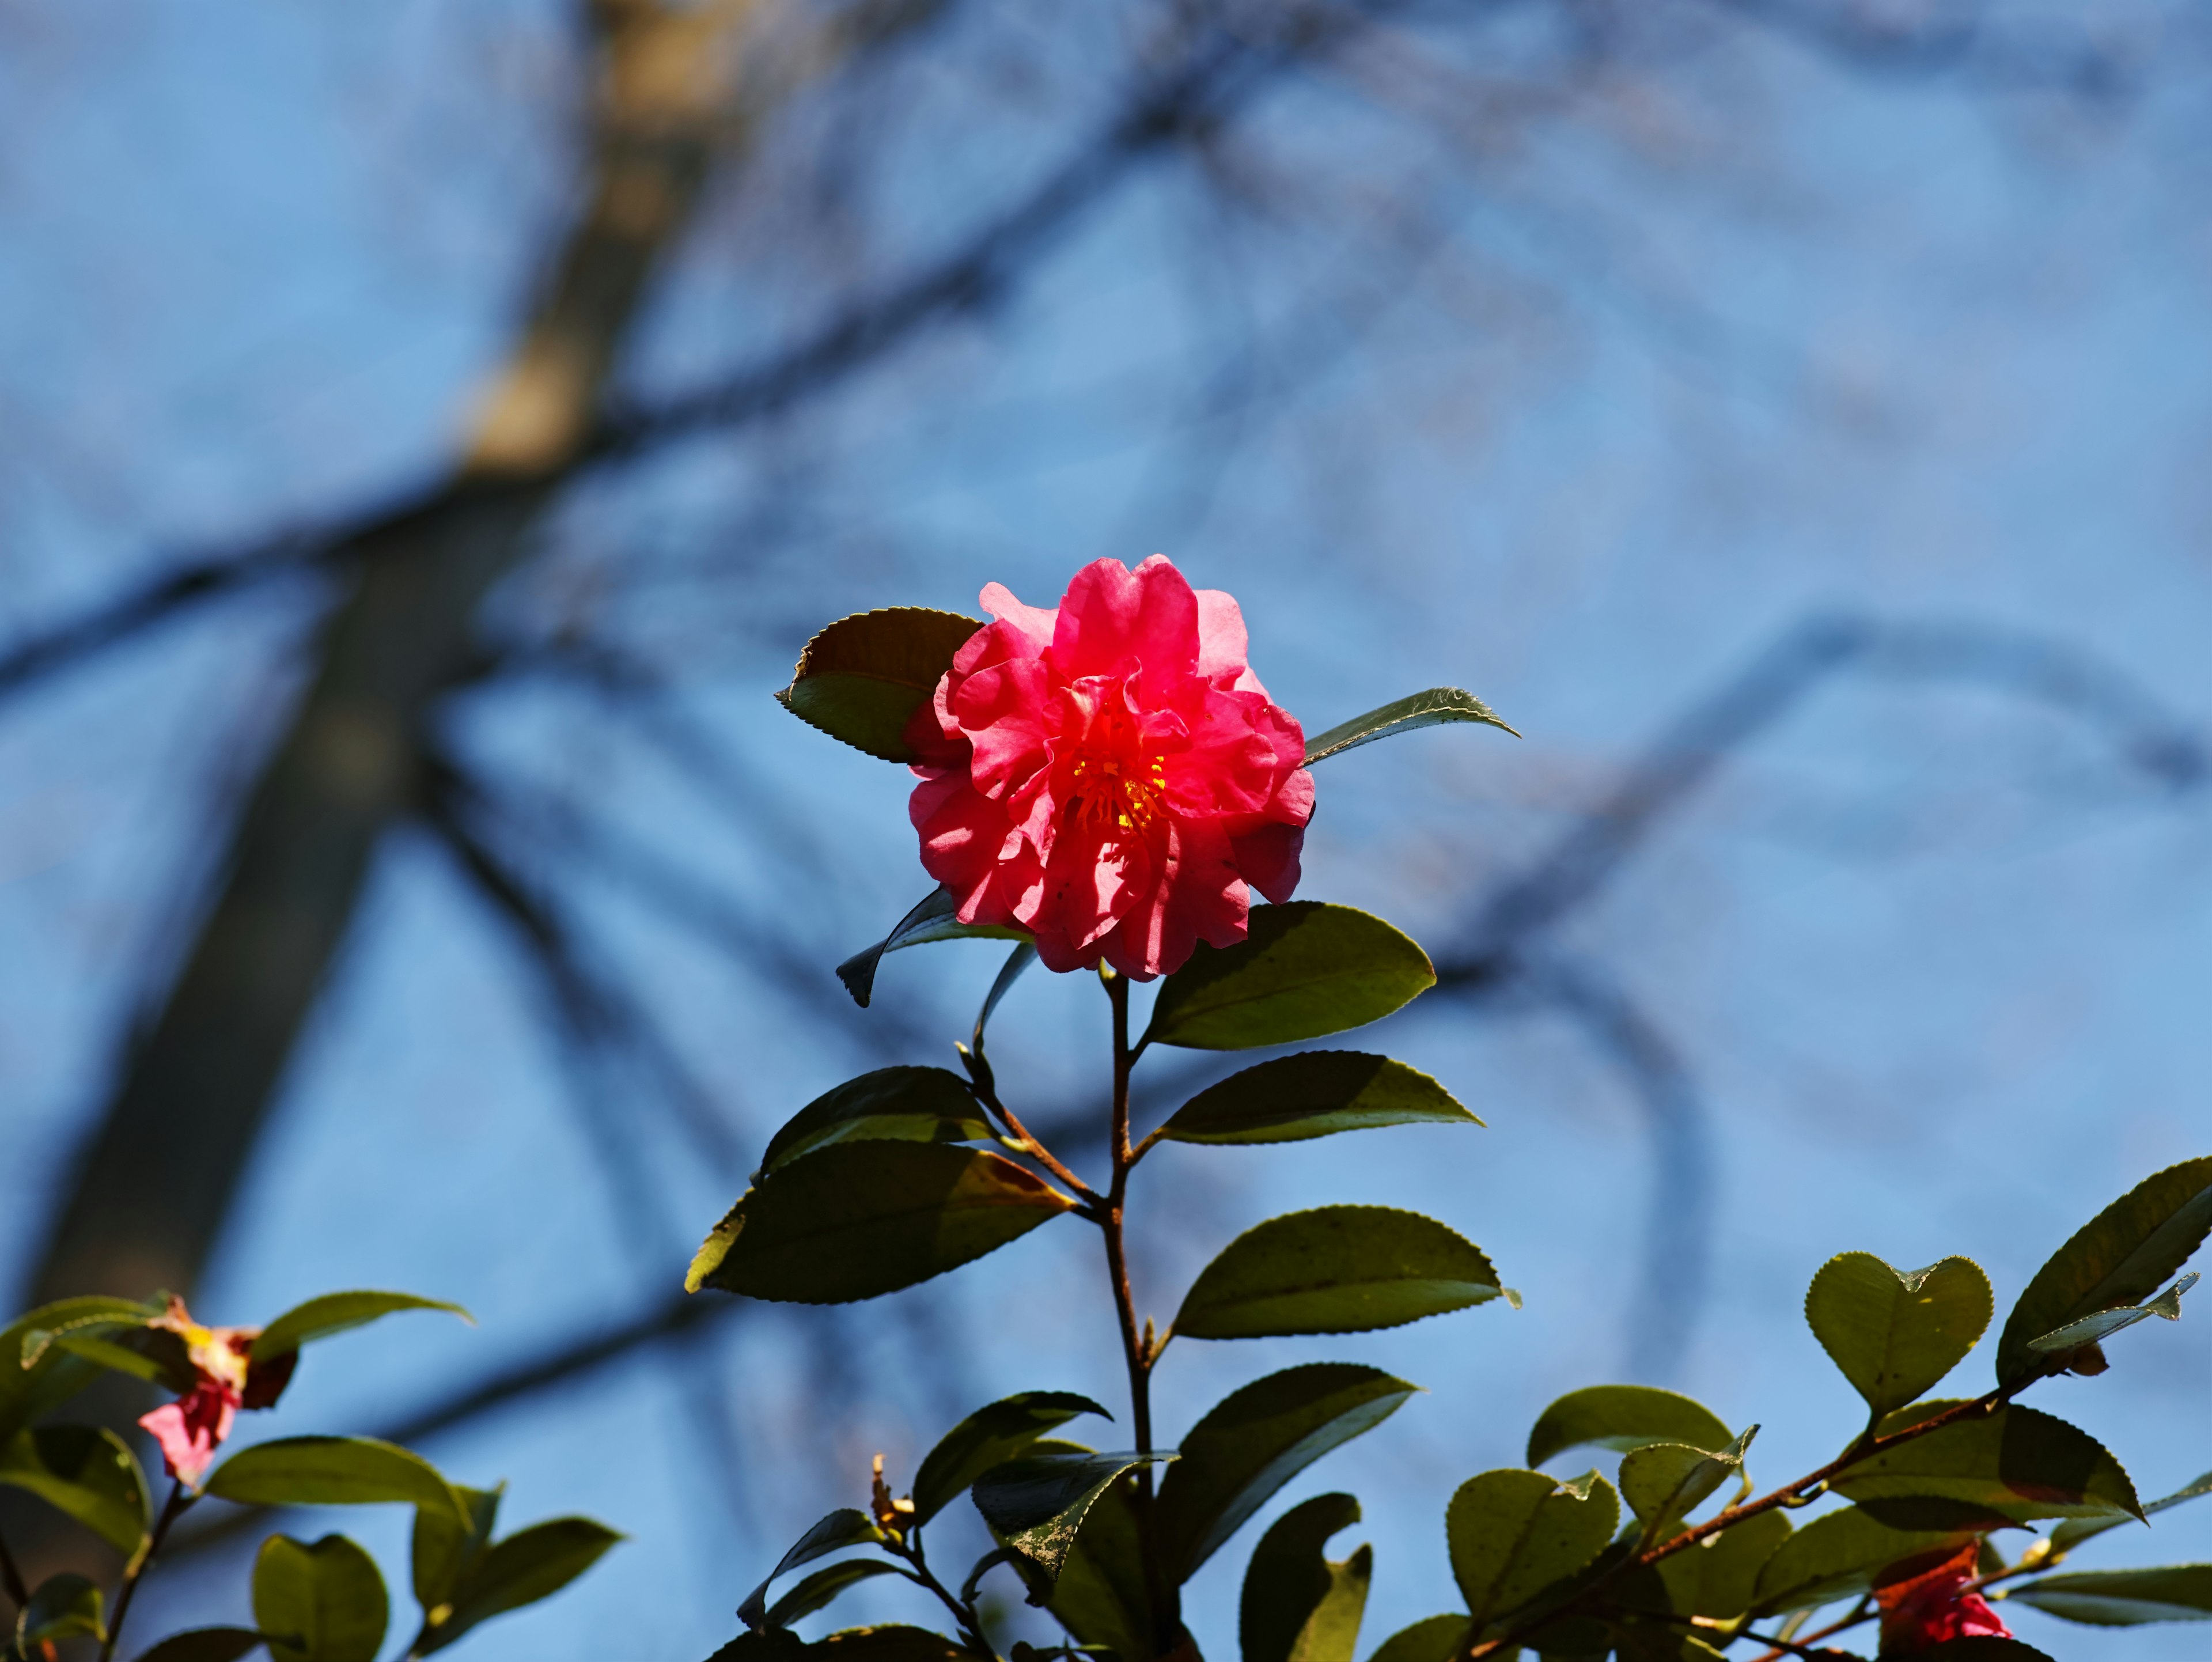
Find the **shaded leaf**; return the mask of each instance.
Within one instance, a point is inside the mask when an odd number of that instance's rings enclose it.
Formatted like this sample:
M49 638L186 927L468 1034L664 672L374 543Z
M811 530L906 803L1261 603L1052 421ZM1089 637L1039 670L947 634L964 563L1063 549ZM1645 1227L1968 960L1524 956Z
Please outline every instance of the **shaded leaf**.
M231 1626L185 1630L168 1636L139 1655L136 1662L236 1662L263 1643L262 1635L252 1629Z
M1674 1525L1731 1478L1741 1475L1743 1456L1759 1428L1753 1425L1720 1450L1709 1451L1673 1443L1647 1445L1624 1456L1619 1472L1619 1491L1644 1526L1644 1544L1652 1546Z
M1760 1569L1754 1587L1753 1610L1762 1616L1813 1607L1869 1590L1883 1570L1924 1555L1946 1555L1979 1532L1978 1528L1905 1530L1885 1524L1856 1506L1819 1516L1784 1540Z
M854 1508L840 1508L817 1520L783 1556L740 1605L737 1613L748 1628L757 1629L766 1625L766 1596L774 1581L790 1570L831 1553L851 1546L879 1544L887 1537L867 1514Z
M50 1336L82 1322L115 1321L143 1323L162 1312L161 1306L108 1297L89 1296L64 1300L40 1306L0 1329L0 1445L8 1442L21 1429L53 1410L100 1375L98 1367L50 1347Z
M1045 1604L1054 1616L1081 1643L1106 1647L1125 1659L1152 1655L1152 1623L1136 1516L1136 1478L1131 1474L1113 1483L1092 1503Z
M1471 1623L1465 1615L1450 1614L1431 1616L1407 1626L1389 1638L1370 1657L1368 1662L1448 1662L1471 1641Z
M1179 1461L1165 1475L1155 1505L1161 1562L1170 1580L1185 1580L1270 1497L1314 1460L1384 1421L1419 1387L1371 1367L1347 1363L1315 1363L1284 1370L1242 1387L1211 1409L1181 1441Z
M685 1284L781 1301L837 1303L874 1297L924 1281L986 1254L1076 1205L1073 1200L1014 1163L988 1152L942 1144L894 1141L836 1144L795 1161L747 1192L716 1227L693 1260Z
M1029 941L1027 932L1012 927L962 924L957 917L957 902L950 892L940 886L911 909L884 939L837 965L836 974L857 1004L866 1009L872 998L873 983L883 955L910 947L954 940L981 939Z
M1382 920L1355 909L1316 902L1294 901L1251 910L1245 941L1224 949L1200 944L1188 962L1163 982L1143 1042L1208 1050L1237 1050L1294 1043L1358 1027L1390 1014L1435 983L1435 971L1425 953L1412 940Z
M986 624L961 615L920 607L894 607L854 614L831 624L809 640L796 664L792 684L775 696L786 709L823 732L882 760L909 764L916 758L902 734L915 712L928 702L961 646Z
M747 1629L714 1652L708 1662L799 1662L807 1647L801 1637L786 1629L769 1629L757 1631Z
M1847 1468L1831 1485L1836 1491L1863 1505L1904 1499L1932 1499L1962 1503L2018 1523L2038 1518L2142 1514L2133 1485L2116 1459L2096 1440L2063 1420L2014 1403L1992 1414L1972 1415ZM1908 1428L1954 1404L1938 1399L1893 1413L1880 1424L1884 1435Z
M1269 1527L1255 1549L1242 1586L1239 1629L1242 1662L1352 1662L1371 1575L1372 1549L1363 1545L1344 1562L1328 1562L1322 1551L1330 1537L1361 1519L1358 1501L1346 1494L1317 1495L1290 1510Z
M2058 1524L2049 1534L2055 1549L2068 1552L2087 1540L2129 1521L2124 1516L2108 1516L2100 1518L2068 1519ZM2142 1509L2144 1519L2154 1514L2212 1492L2212 1471L2203 1474L2176 1492L2144 1505Z
M979 1011L971 1038L972 1050L980 1057L983 1051L987 1026L999 1004L1024 972L1037 961L1037 952L1033 941L1022 941L1014 947L994 981Z
M793 1622L829 1606L843 1591L861 1581L884 1574L901 1575L904 1573L890 1562L878 1557L843 1560L809 1574L768 1610L765 1620L769 1629L787 1628Z
M72 1572L61 1572L47 1578L33 1591L29 1599L19 1612L15 1629L19 1650L33 1655L33 1647L82 1635L105 1641L104 1600L100 1588L86 1576Z
M133 1453L119 1437L103 1428L58 1424L19 1432L0 1452L0 1482L37 1495L90 1530L128 1558L137 1551L152 1521L146 1481Z
M919 1066L895 1066L872 1071L840 1085L805 1105L771 1137L753 1180L756 1184L811 1150L840 1142L872 1141L954 1142L989 1140L993 1130L963 1080L945 1068Z
M2028 1342L2030 1348L2046 1355L2073 1352L2086 1345L2096 1344L2112 1335L2154 1315L2171 1321L2180 1318L2180 1299L2201 1279L2196 1271L2179 1279L2144 1305L2122 1307L2084 1318Z
M1916 1401L1962 1360L1985 1330L1994 1311L1993 1296L1986 1275L1970 1259L1953 1256L1917 1271L1898 1271L1870 1252L1848 1252L1832 1259L1814 1275L1805 1300L1806 1320L1826 1350L1877 1417Z
M1179 1109L1160 1130L1163 1139L1191 1143L1273 1143L1304 1140L1343 1131L1413 1123L1482 1123L1431 1077L1395 1060L1355 1052L1310 1051L1265 1062L1207 1088Z
M204 1493L238 1503L265 1506L345 1505L404 1502L427 1507L442 1507L464 1524L471 1516L467 1504L428 1462L408 1450L374 1439L304 1435L254 1445L228 1458L204 1482Z
M2179 1164L2154 1175L2110 1205L2069 1239L2039 1271L2014 1307L2000 1337L1996 1372L1999 1384L2008 1387L2063 1367L2064 1361L2032 1348L2031 1341L2106 1311L2141 1304L2183 1265L2212 1228L2212 1156Z
M568 1517L543 1521L488 1546L465 1567L457 1582L448 1612L434 1623L416 1653L423 1655L444 1647L483 1621L552 1597L589 1568L624 1537L588 1518Z
M916 1525L925 1524L963 1492L987 1470L1019 1455L1044 1434L1081 1415L1095 1415L1110 1421L1112 1414L1090 1398L1072 1392L1038 1391L1016 1393L972 1413L940 1440L918 1468L912 1491Z
M1732 1619L1749 1610L1760 1570L1793 1533L1788 1513L1778 1509L1756 1514L1662 1560L1655 1567L1671 1610L1683 1615L1697 1615L1723 1620Z
M1461 689L1439 686L1400 698L1332 728L1308 740L1304 760L1307 766L1362 745L1396 734L1444 723L1473 722L1491 725L1519 737L1481 701Z
M398 1292L358 1290L328 1294L312 1299L288 1312L264 1328L253 1342L250 1359L256 1363L268 1363L311 1342L357 1327L402 1311L432 1310L452 1313L474 1325L474 1318L460 1305Z
M1943 1641L1914 1653L1911 1662L2056 1662L2048 1653L2017 1640L1982 1635Z
M257 1558L252 1580L254 1620L276 1662L374 1662L388 1623L388 1600L382 1578L371 1557L352 1541L334 1533L310 1545L279 1534L266 1539Z
M179 1334L163 1329L151 1329L135 1322L127 1324L88 1324L68 1331L34 1337L27 1346L27 1355L45 1342L97 1367L151 1383L181 1396L198 1383L198 1373L191 1361L185 1342Z
M427 1615L454 1603L465 1580L491 1541L504 1485L489 1491L454 1486L468 1514L465 1525L444 1506L416 1507L410 1542L411 1586L416 1600Z
M1558 1454L1577 1447L1593 1446L1623 1452L1658 1442L1680 1442L1703 1448L1724 1448L1734 1436L1729 1427L1704 1405L1680 1393L1643 1385L1617 1385L1587 1387L1559 1397L1545 1409L1530 1433L1525 1457L1530 1467L1537 1466Z
M1607 1547L1620 1520L1620 1503L1613 1487L1595 1472L1570 1484L1535 1471L1506 1469L1482 1473L1462 1484L1447 1507L1447 1532L1453 1572L1468 1604L1471 1620L1480 1628L1530 1603L1547 1588L1585 1568Z
M1415 1213L1382 1207L1342 1205L1289 1214L1259 1224L1232 1241L1199 1275L1175 1319L1178 1336L1213 1339L1363 1331L1393 1326L1486 1302L1501 1294L1495 1270L1481 1250L1442 1223Z
M2056 1616L2092 1626L2130 1626L2152 1622L2212 1620L2212 1563L2062 1574L2036 1579L2013 1591L2012 1598Z
M954 1640L921 1628L902 1624L845 1629L831 1634L807 1648L823 1662L949 1662L969 1655Z
M995 1536L1049 1584L1058 1577L1087 1513L1109 1484L1139 1465L1172 1459L1172 1454L1123 1452L1096 1453L1086 1451L1037 1454L1004 1463L979 1477L971 1487L974 1502Z

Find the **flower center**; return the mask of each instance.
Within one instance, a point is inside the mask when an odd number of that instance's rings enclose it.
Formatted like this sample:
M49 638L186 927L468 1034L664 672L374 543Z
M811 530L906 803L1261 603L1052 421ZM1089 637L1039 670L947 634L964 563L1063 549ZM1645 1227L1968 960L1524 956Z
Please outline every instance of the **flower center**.
M1146 762L1133 757L1085 752L1073 759L1073 784L1068 811L1069 821L1091 831L1133 833L1149 831L1165 813L1160 800L1165 789L1164 763L1156 758Z

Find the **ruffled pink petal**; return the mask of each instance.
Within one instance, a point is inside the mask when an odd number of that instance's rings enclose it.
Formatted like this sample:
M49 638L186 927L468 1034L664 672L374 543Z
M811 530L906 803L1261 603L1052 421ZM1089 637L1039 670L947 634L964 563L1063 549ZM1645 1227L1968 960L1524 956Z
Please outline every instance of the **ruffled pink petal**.
M205 1379L184 1396L142 1416L138 1422L160 1446L169 1476L189 1484L196 1484L233 1427L239 1396L224 1384Z
M974 788L964 771L925 780L915 791L909 803L910 818L921 836L922 864L926 872L957 898L961 922L994 925L1012 922L1012 915L994 903L1003 850L1010 828L1003 807Z
M951 701L952 711L974 749L970 771L977 790L1000 798L1017 789L1049 761L1049 675L1044 665L1036 660L1018 660L998 665L966 678Z
M1147 979L1177 968L1188 960L1200 939L1224 947L1243 939L1247 928L1249 894L1232 854L1230 840L1216 821L1177 822L1165 855L1164 880L1141 892L1106 942L1109 962L1134 978Z
M1027 650L1020 655L1040 656L1053 642L1058 611L1024 606L1006 587L995 581L986 585L979 594L980 606L1008 630L1021 636Z
M1223 590L1196 590L1200 648L1195 673L1218 685L1225 685L1226 690L1256 692L1266 697L1265 689L1248 663L1249 636L1237 601Z
M1187 581L1164 557L1155 555L1132 573L1118 561L1103 558L1080 570L1070 585L1058 615L1051 651L1054 668L1068 679L1121 673L1134 660L1152 676L1182 677L1194 672L1199 646L1196 597Z
M1230 834L1229 840L1235 864L1245 880L1273 904L1282 904L1292 897L1302 876L1301 863L1304 828L1301 825L1265 822L1249 831Z

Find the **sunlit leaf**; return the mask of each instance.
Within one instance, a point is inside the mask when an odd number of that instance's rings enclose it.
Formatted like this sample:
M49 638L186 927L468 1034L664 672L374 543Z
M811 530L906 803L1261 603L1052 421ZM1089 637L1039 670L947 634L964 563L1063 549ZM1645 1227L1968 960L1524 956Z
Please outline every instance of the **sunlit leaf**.
M1262 1062L1206 1089L1179 1109L1161 1129L1163 1139L1191 1143L1276 1143L1308 1139L1344 1131L1415 1123L1482 1124L1435 1080L1397 1061L1356 1052L1310 1051Z
M1650 1444L1624 1455L1619 1474L1620 1493L1644 1526L1644 1543L1647 1547L1656 1543L1672 1527L1730 1479L1741 1476L1743 1455L1759 1430L1754 1425L1721 1449L1709 1451L1674 1443Z
M1368 1662L1449 1662L1471 1640L1471 1624L1465 1614L1432 1616L1394 1633L1370 1658Z
M1202 1050L1238 1050L1300 1042L1363 1026L1390 1014L1435 983L1434 967L1419 947L1393 926L1364 911L1324 903L1296 901L1251 910L1246 940L1225 949L1200 944L1183 967L1164 978L1143 1041Z
M1791 1522L1786 1512L1778 1509L1756 1514L1661 1561L1656 1567L1668 1601L1668 1607L1678 1613L1728 1620L1741 1615L1750 1607L1759 1572L1793 1533Z
M1047 1609L1082 1644L1103 1647L1125 1659L1152 1654L1152 1623L1135 1509L1136 1478L1131 1474L1109 1485L1091 1506L1055 1585L1049 1590ZM1039 1451L1080 1452L1074 1446L1038 1443Z
M1828 1261L1814 1278L1804 1304L1808 1324L1837 1366L1879 1416L1918 1400L1967 1354L1986 1328L1993 1311L1993 1295L1984 1272L1969 1259L1952 1256L1918 1271L1898 1271L1870 1252L1849 1252Z
M1361 1519L1358 1501L1349 1495L1330 1494L1313 1498L1291 1509L1269 1527L1255 1549L1241 1589L1239 1630L1242 1662L1352 1662L1371 1577L1372 1548L1363 1545L1343 1561L1328 1561L1323 1550L1329 1538Z
M975 1411L947 1434L922 1461L912 1485L915 1524L923 1525L966 1490L985 1471L1021 1454L1046 1433L1079 1415L1091 1415L1111 1420L1111 1412L1089 1398L1073 1392L1039 1391L1017 1393Z
M143 1323L161 1313L161 1307L146 1302L88 1295L61 1300L37 1308L0 1330L0 1444L4 1444L27 1426L46 1415L100 1376L99 1367L51 1347L51 1336L82 1323Z
M312 1299L284 1313L262 1330L253 1343L250 1357L257 1363L269 1362L309 1342L375 1321L386 1315L404 1311L432 1310L452 1313L473 1324L474 1318L459 1305L398 1292L361 1290L330 1294Z
M1620 1518L1619 1501L1612 1486L1594 1472L1569 1484L1534 1470L1498 1470L1472 1477L1455 1492L1447 1509L1447 1532L1452 1569L1478 1629L1527 1604L1545 1590L1591 1562L1610 1541Z
M1307 766L1374 740L1425 728L1448 723L1469 722L1486 724L1520 737L1478 698L1461 689L1440 686L1397 699L1308 740L1304 759Z
M1929 1498L1967 1505L2016 1522L2051 1517L2141 1516L2141 1509L2132 1483L2115 1458L2094 1439L2063 1420L2014 1403L1990 1414L1969 1416L1849 1467L1832 1482L1836 1491L1881 1514L1881 1502ZM1911 1427L1955 1404L1936 1399L1890 1415L1880 1425L1884 1435Z
M984 624L961 615L925 608L896 607L854 614L828 625L808 642L795 667L792 684L775 696L789 711L830 735L883 760L908 764L916 758L902 736L910 717L931 697L957 651Z
M921 1066L896 1066L878 1069L848 1081L811 1101L775 1133L764 1151L755 1183L816 1148L841 1142L894 1141L956 1142L988 1140L993 1130L963 1081L945 1068Z
M2054 1547L2062 1551L2069 1551L2087 1539L2131 1521L2124 1516L2110 1515L2100 1518L2067 1519L2056 1525L2049 1535ZM2212 1492L2212 1472L2206 1472L2173 1493L2142 1506L2143 1519Z
M1947 1555L1980 1532L1978 1527L1908 1530L1885 1525L1861 1508L1853 1507L1818 1516L1784 1541L1761 1568L1754 1588L1753 1610L1764 1616L1813 1607L1865 1592L1884 1569L1926 1555Z
M406 1449L373 1439L305 1435L262 1443L237 1452L218 1466L204 1485L206 1494L238 1503L266 1506L344 1505L401 1502L444 1509L465 1525L471 1515L466 1503L429 1463Z
M265 1540L256 1560L252 1580L253 1618L276 1662L374 1662L389 1622L388 1599L381 1576L369 1555L343 1536L328 1535L311 1545L279 1534Z
M2030 1348L2047 1355L2068 1353L2102 1341L2153 1316L2172 1321L2180 1318L2180 1299L2201 1279L2197 1272L2191 1272L2177 1280L2144 1305L2109 1310L2085 1318L2028 1342Z
M1058 1577L1087 1513L1110 1484L1138 1466L1173 1458L1172 1454L1083 1452L1035 1454L999 1464L972 1484L973 1501L996 1537L1048 1585Z
M1178 1336L1215 1339L1372 1330L1479 1305L1501 1294L1496 1272L1482 1251L1446 1226L1419 1214L1382 1207L1346 1205L1294 1213L1263 1222L1238 1237L1201 1272L1175 1319Z
M450 1608L416 1650L424 1656L451 1643L483 1622L551 1597L587 1570L623 1537L594 1520L579 1516L544 1520L491 1543L467 1565L454 1587Z
M1614 1385L1586 1387L1558 1398L1545 1409L1530 1433L1525 1457L1530 1467L1537 1466L1567 1450L1590 1446L1623 1453L1652 1443L1679 1442L1703 1448L1724 1448L1734 1434L1723 1421L1694 1399L1674 1391L1642 1385Z
M490 1543L505 1485L486 1491L458 1485L453 1488L468 1513L465 1525L444 1506L416 1507L410 1541L411 1585L414 1596L426 1614L453 1604L465 1576Z

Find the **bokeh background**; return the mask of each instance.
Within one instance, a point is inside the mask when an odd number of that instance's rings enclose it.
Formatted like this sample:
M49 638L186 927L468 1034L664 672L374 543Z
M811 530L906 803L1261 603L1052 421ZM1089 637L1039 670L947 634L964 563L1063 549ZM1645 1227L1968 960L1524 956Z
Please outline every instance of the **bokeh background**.
M1594 1379L1668 1383L1763 1429L1753 1470L1777 1479L1819 1462L1857 1422L1798 1312L1804 1282L1835 1251L1978 1258L2006 1303L2068 1232L2153 1168L2212 1150L2212 19L2192 3L1917 0L593 0L326 5L5 3L0 29L0 1256L17 1294L176 1286L208 1319L251 1323L332 1286L398 1286L465 1301L481 1327L410 1317L318 1348L280 1410L240 1430L403 1433L461 1482L509 1481L508 1520L586 1510L632 1538L567 1595L465 1641L483 1659L703 1657L788 1539L981 1402L1024 1385L1120 1390L1096 1247L1074 1224L887 1302L818 1311L682 1297L683 1265L783 1117L865 1067L949 1059L1001 956L986 942L898 954L863 1014L830 973L922 893L899 771L815 735L769 699L821 623L886 603L969 610L988 580L1047 605L1080 563L1159 552L1243 601L1261 674L1311 732L1420 686L1469 686L1528 735L1439 729L1327 766L1302 892L1380 910L1429 946L1447 979L1372 1038L1442 1078L1489 1123L1261 1150L1168 1149L1145 1172L1138 1298L1162 1317L1219 1245L1273 1210L1340 1199L1417 1205L1480 1240L1527 1300L1320 1348L1400 1371L1429 1392L1283 1494L1358 1493L1379 1559L1363 1646L1451 1604L1440 1513L1462 1476L1510 1464L1543 1403ZM2106 1376L2045 1388L2160 1495L2212 1464L2212 1337L2193 1319L2129 1334ZM1085 978L1030 976L994 1029L999 1075L1032 1122L1095 1156L1105 1008ZM156 1576L140 1632L240 1615L257 1518ZM1310 1345L1185 1342L1162 1366L1163 1432ZM2079 1630L2021 1610L2019 1633L2063 1658L2199 1658L2203 1629ZM2083 1565L2212 1557L2212 1508L2101 1537ZM328 1513L281 1526L356 1532L404 1590L404 1517ZM1231 1654L1238 1548L1195 1584L1200 1640ZM1139 1099L1163 1114L1208 1064L1164 1057ZM841 1618L920 1614L864 1588Z

